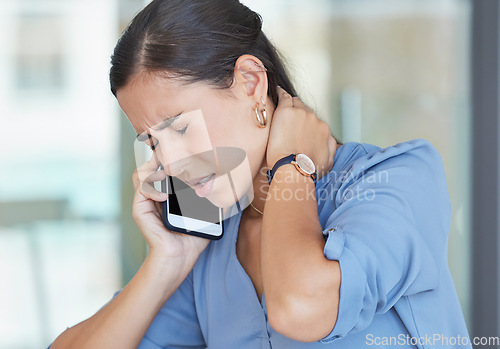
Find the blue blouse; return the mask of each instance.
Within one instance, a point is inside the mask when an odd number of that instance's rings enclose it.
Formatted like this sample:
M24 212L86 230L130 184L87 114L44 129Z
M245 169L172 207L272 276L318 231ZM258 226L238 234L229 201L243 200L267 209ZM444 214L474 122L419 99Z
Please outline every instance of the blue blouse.
M156 316L139 347L143 349L155 348L180 348L249 349L266 348L285 349L320 348L472 348L447 262L447 243L451 214L451 208L442 160L436 149L426 140L419 139L397 144L383 149L370 144L351 142L342 145L336 152L332 170L316 183L316 192L319 220L325 236L324 257L340 262L341 280L338 319L330 334L318 342L308 343L298 342L285 337L273 330L269 325L264 294L260 303L250 279L238 261L235 248L241 212L234 215L224 221L225 234L221 240L210 242L199 258L192 271Z

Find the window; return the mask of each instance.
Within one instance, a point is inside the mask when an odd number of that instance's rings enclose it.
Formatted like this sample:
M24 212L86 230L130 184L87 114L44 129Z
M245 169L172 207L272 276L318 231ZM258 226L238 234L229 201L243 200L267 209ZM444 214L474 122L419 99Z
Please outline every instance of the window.
M60 17L56 15L32 14L21 14L18 19L15 62L16 64L16 81L17 89L22 91L26 90L30 91L37 90L41 91L52 90L59 90L63 88L64 76L63 29L63 24Z

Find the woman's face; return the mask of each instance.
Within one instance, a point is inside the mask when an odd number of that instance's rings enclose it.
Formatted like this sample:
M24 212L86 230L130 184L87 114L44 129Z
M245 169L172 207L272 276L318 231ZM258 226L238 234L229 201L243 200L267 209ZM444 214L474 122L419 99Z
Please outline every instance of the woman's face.
M245 193L249 195L249 200L253 200L253 191L252 182L264 164L269 128L258 128L253 109L256 105L255 98L248 96L243 84L236 80L231 88L225 90L217 89L205 83L196 83L184 84L174 79L167 79L154 74L143 73L134 76L125 87L117 91L118 102L139 136L137 142L142 141L155 148L154 152L168 174L179 178L194 188L199 196L203 196L219 207L229 207L242 197Z

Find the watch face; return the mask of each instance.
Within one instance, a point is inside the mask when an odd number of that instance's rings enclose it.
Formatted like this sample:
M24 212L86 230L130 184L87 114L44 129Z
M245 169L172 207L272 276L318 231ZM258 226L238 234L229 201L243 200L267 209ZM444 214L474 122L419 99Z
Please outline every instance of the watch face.
M315 166L313 162L307 155L303 154L297 154L295 160L302 170L308 174L313 174L315 171Z

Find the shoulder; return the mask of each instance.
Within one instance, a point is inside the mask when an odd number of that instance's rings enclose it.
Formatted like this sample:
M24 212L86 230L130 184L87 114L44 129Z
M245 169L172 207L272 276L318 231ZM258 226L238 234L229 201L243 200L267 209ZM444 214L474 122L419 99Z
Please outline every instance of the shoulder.
M434 146L428 141L424 139L415 139L409 141L403 142L384 148L380 148L367 144L361 144L362 147L367 150L367 154L357 160L355 165L362 170L370 167L385 161L395 160L402 163L407 163L411 165L424 163L431 164L442 163L441 156Z
M334 164L330 172L318 181L319 188L325 185L331 185L337 182L346 182L374 172L398 168L392 172L410 175L417 173L432 176L436 175L440 176L444 175L443 162L440 154L432 144L428 140L422 139L414 139L383 148L367 143L350 142L343 145L338 149L335 155Z
M350 205L362 203L388 206L398 210L413 207L410 211L428 211L429 206L439 207L439 212L448 214L450 207L449 196L443 162L439 153L431 143L424 139L415 139L383 148L371 144L350 142L345 144L338 149L332 170L317 182L316 193L320 215L325 220L330 213L349 201Z

